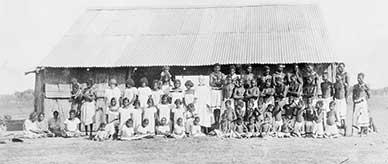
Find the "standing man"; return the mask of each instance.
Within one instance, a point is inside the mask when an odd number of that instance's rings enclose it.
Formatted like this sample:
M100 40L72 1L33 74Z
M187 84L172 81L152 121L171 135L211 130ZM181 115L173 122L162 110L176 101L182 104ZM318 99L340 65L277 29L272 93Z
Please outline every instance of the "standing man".
M222 92L224 80L226 76L221 71L221 67L217 62L214 66L213 72L209 75L209 84L211 88L210 95L210 107L213 109L215 122L217 124L219 120L221 111L220 111L223 97Z
M322 76L321 91L321 97L323 104L323 116L324 114L323 121L324 127L326 127L326 115L329 110L329 105L330 103L333 99L334 92L333 83L329 81L328 77L328 73L326 72L324 72Z
M247 65L246 72L243 76L242 79L243 77L243 82L244 84L248 84L250 85L252 81L253 79L254 81L254 74L252 72L253 70L251 65Z
M334 84L334 100L336 104L336 112L339 117L341 125L339 125L343 128L346 127L345 122L347 112L347 108L346 97L347 93L346 92L347 90L345 89L346 87L342 78L341 75L336 75L336 81Z
M71 110L77 111L76 112L77 117L80 117L81 112L82 98L82 89L76 78L72 78L71 81L71 88L72 86L70 102L71 102Z
M298 83L302 85L303 85L303 76L299 68L298 64L294 64L293 67L292 71L291 73L287 73L287 79L286 83L288 84L291 83L292 79L291 81L291 76L294 75L296 76L297 80Z
M341 76L342 79L344 84L345 84L346 88L344 89L346 89L346 93L350 93L348 92L349 84L349 77L346 71L345 70L345 65L344 63L340 63L337 68L337 72L336 74Z
M367 101L370 98L369 87L364 81L364 79L365 75L363 73L359 73L357 77L357 79L358 83L353 87L353 97L352 95L354 105L353 112L353 122L352 124L358 127L360 126L364 126L369 125L369 113Z

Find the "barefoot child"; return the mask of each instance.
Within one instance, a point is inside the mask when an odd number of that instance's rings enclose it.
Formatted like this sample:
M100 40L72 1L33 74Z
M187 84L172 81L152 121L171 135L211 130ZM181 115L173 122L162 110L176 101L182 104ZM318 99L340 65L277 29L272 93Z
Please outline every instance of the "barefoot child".
M297 108L296 116L295 121L294 129L293 134L297 136L297 137L301 137L304 133L304 117L305 109L301 108Z
M184 107L181 99L176 99L175 102L175 109L174 107L171 111L173 120L172 124L173 125L172 128L173 130L175 125L176 125L178 117L179 118L184 118L184 114L186 111L186 109Z
M315 120L315 134L317 138L322 138L324 134L324 127L323 123L325 119L324 120L325 115L326 115L324 110L326 110L323 108L324 104L322 100L320 101L318 101L316 105L317 117Z
M135 99L133 106L134 104L134 107L130 109L130 118L132 119L134 123L134 127L136 128L141 126L142 122L142 115L143 111L140 106L141 105L140 101L136 100ZM149 122L147 124L149 127ZM148 130L150 130L149 128Z
M113 121L114 120L118 119L119 115L119 109L120 107L116 99L117 98L112 98L110 101L110 103L108 107L106 122L108 123Z
M135 136L139 138L152 138L155 134L156 133L152 133L149 129L150 129L149 126L149 121L148 119L144 119L142 122L142 125L137 128L135 132Z
M118 113L119 111L119 129L121 129L125 124L128 119L131 118L130 100L128 98L124 98L123 101L123 107L119 108Z
M234 109L233 109L231 104L231 100L226 100L225 103L225 108L226 108L223 114L222 115L222 119L221 123L222 123L221 127L221 131L226 135L229 135L231 131L232 127L232 122L236 119L236 115Z
M187 110L184 114L184 119L185 117L186 122L184 123L185 129L186 134L190 134L190 129L193 124L195 117L197 117L197 113L195 111L194 103L193 105L192 103L188 105L188 109Z
M307 103L308 105L306 109L304 114L305 126L305 137L315 137L313 133L314 133L315 128L315 124L314 121L316 120L317 116L315 109L313 105L313 100L312 98L308 98Z
M94 141L104 141L109 139L110 137L109 133L105 129L106 124L105 123L101 123L98 130L97 130L96 134L93 138Z
M232 137L239 138L246 138L247 136L246 131L247 133L247 129L243 122L244 121L240 118L237 118L237 120L235 122L233 130Z
M281 128L283 124L282 113L280 105L276 102L273 113L274 120L273 129L273 133L274 131L275 135L277 135L281 132Z

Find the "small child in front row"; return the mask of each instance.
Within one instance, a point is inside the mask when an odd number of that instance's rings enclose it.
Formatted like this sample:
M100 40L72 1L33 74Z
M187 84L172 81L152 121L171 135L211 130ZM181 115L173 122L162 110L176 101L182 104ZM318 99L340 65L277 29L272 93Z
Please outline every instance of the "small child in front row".
M186 136L185 131L185 127L183 125L183 120L182 118L178 118L176 124L175 124L172 136L173 137L178 139L183 138Z
M128 119L125 123L120 132L121 140L133 140L135 136L135 128L133 126L133 121L132 119Z
M164 117L162 118L161 119L160 125L156 127L156 134L160 136L164 136L168 137L172 135L171 134L170 131L171 133L170 127L167 123L167 119Z
M293 134L297 136L297 137L301 137L304 133L304 117L305 109L301 108L298 108L296 114L295 124L294 127Z
M243 122L242 118L238 118L235 122L236 122L233 129L232 137L239 138L246 138L247 136L247 134L245 133L247 130L247 129Z
M187 135L189 135L191 131L191 129L190 129L193 124L194 120L197 115L195 112L195 108L193 103L191 103L187 106L187 110L184 114L185 119L186 121L184 125L185 127L185 131Z
M334 138L338 137L339 134L337 126L337 122L339 121L339 118L335 110L335 101L331 101L329 105L329 109L330 109L328 113L327 112L327 117L326 121L327 121L326 125L325 136L330 138Z
M108 131L105 130L106 123L105 125L105 123L101 123L97 132L96 133L96 134L93 139L95 141L104 141L109 139L110 138L109 135Z
M206 136L204 135L206 134L202 133L200 125L199 126L200 119L199 117L195 117L194 122L193 120L193 124L190 129L190 136L195 137L199 137Z
M249 138L254 137L258 137L259 135L259 130L260 126L257 126L256 122L255 117L254 118L253 116L249 118L249 121L246 127L247 127L247 137Z
M317 113L317 117L315 121L315 134L317 138L322 138L324 136L324 132L323 123L325 119L324 118L325 115L323 109L324 111L323 106L323 101L318 101L316 104Z
M149 121L148 119L144 119L142 122L142 125L138 127L137 128L135 132L135 134L137 137L144 138L152 138L154 135L155 134L151 132L149 126Z
M224 112L221 117L222 117L221 124L221 131L224 135L228 136L230 134L232 127L233 122L236 118L236 114L231 104L231 100L226 100L225 103L225 108Z

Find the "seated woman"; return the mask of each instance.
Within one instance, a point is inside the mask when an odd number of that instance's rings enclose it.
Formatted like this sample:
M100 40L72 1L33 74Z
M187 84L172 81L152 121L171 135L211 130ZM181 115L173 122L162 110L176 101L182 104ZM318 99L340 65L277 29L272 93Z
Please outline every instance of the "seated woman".
M54 133L54 137L61 137L65 136L63 125L63 123L61 119L59 117L59 113L58 111L54 111L53 114L53 118L51 118L48 122L48 129L53 135Z
M29 117L29 119L26 119L23 126L24 134L24 138L29 138L31 139L44 137L47 135L38 129L36 121L37 119L37 114L36 112L32 112Z
M37 127L41 133L46 134L47 137L52 137L55 135L49 131L48 122L45 118L45 114L42 112L38 114L38 117L36 122L37 126Z
M64 137L79 137L80 135L79 126L81 122L78 118L75 117L76 113L75 110L71 110L69 113L70 117L64 122L65 128L65 132L66 136Z

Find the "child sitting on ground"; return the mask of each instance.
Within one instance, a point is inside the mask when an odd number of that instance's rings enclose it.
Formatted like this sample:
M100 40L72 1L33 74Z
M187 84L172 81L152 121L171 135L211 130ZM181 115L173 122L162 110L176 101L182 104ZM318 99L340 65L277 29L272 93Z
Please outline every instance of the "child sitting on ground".
M290 117L285 117L283 121L283 125L281 127L281 132L279 136L278 134L278 137L283 138L283 137L286 138L291 137L291 134L290 134L293 129L292 124L292 118Z
M76 112L75 110L71 110L69 113L70 117L66 120L64 121L66 137L79 137L81 133L80 133L79 129L78 129L81 122L77 117L76 119Z
M264 120L261 125L260 130L260 136L263 137L267 137L270 132L271 132L272 124L272 114L268 113L267 111L266 114L264 116Z
M193 124L190 129L190 136L195 137L199 137L206 136L204 135L206 134L202 133L201 128L200 124L199 126L200 119L199 117L195 117L194 122L193 120Z
M142 122L142 125L138 127L137 128L135 132L135 136L140 139L141 138L153 138L153 137L155 134L150 131L149 125L149 121L148 119L144 119Z
M173 137L178 139L183 138L186 136L185 133L185 127L183 125L183 120L182 118L178 118L176 124L175 124L172 136Z
M246 127L247 127L247 137L249 138L253 137L257 137L258 135L259 130L257 124L256 126L256 122L255 117L250 117L249 120L249 122Z
M237 118L237 120L235 122L233 130L232 137L239 138L246 138L247 136L246 132L247 130L247 129L243 122L242 118Z
M338 132L337 123L339 122L339 118L336 111L335 110L335 101L331 101L333 102L330 102L329 107L330 110L329 111L327 114L327 121L325 133L325 136L330 138L334 138L338 137Z
M166 124L167 122L167 120L164 116L161 120L159 127L158 125L156 129L156 134L160 136L164 136L168 137L172 135L171 134L170 126Z
M275 134L273 135L280 135L278 134L282 131L281 130L283 124L282 115L282 111L280 106L277 101L276 104L274 108L273 114L274 118L273 131Z
M97 132L96 131L96 135L93 138L94 141L104 141L109 139L110 137L109 133L107 133L109 132L105 130L105 125L106 127L105 123L101 123Z
M293 135L298 136L296 137L301 137L304 133L304 117L305 109L301 108L297 108L296 116L295 121L294 129L293 131Z
M135 129L133 125L133 121L132 119L128 119L122 127L121 132L120 130L120 134L121 140L131 140L135 139Z

